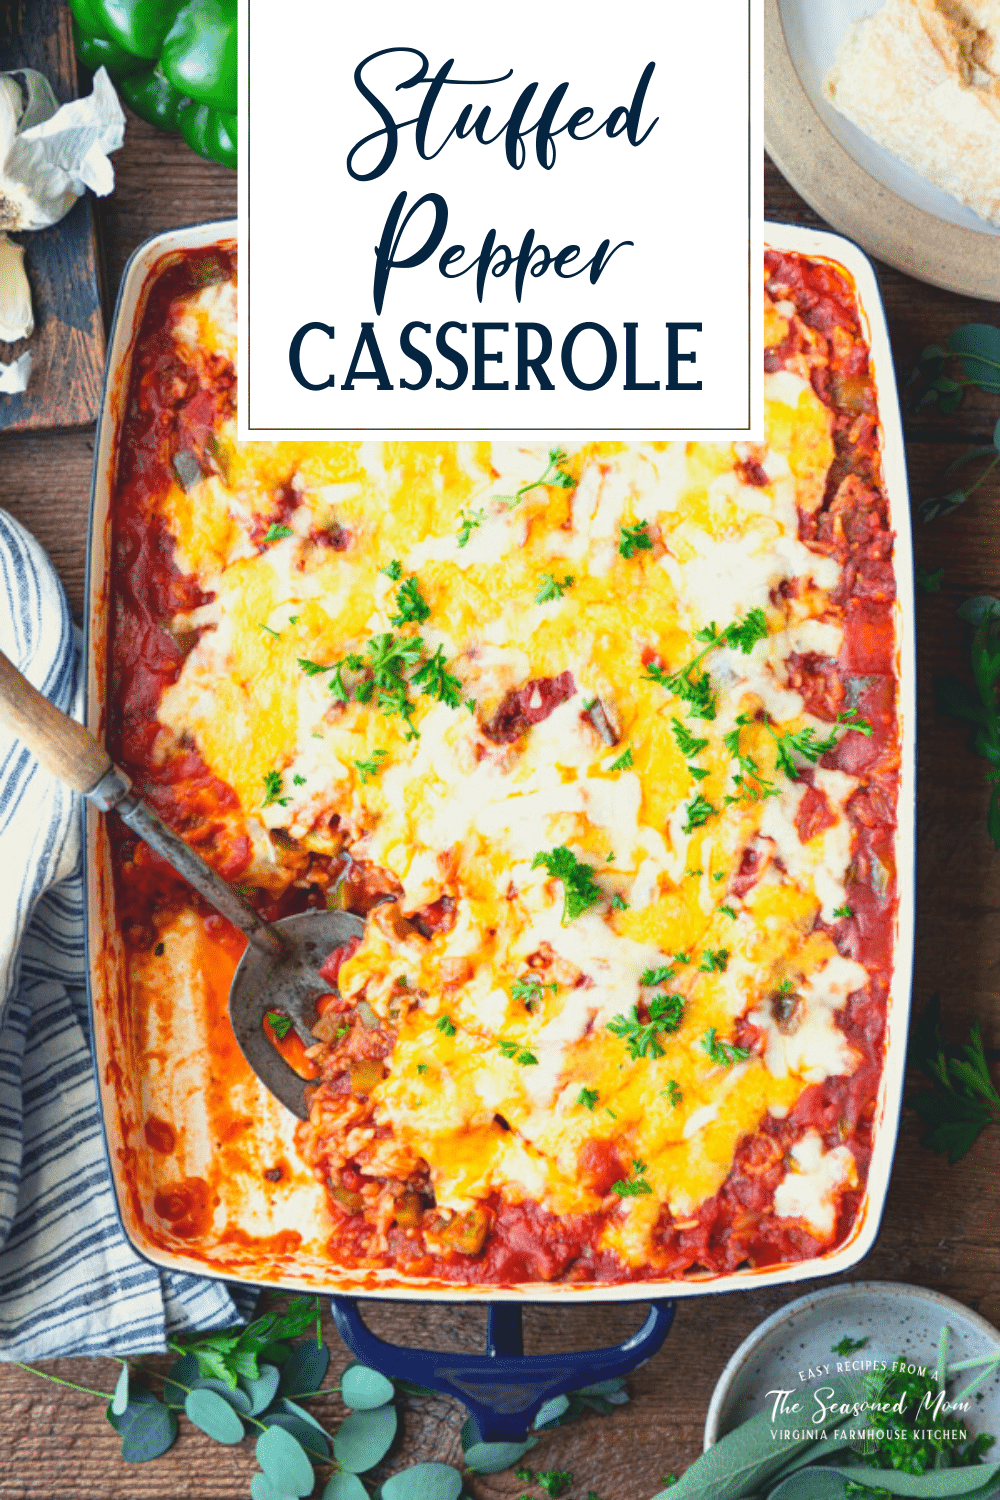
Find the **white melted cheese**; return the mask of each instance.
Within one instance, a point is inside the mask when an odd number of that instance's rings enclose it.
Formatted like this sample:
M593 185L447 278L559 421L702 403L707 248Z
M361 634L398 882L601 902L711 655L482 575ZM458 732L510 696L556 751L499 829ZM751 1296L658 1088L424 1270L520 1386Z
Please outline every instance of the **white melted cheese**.
M810 1129L792 1148L790 1169L775 1191L774 1207L777 1217L801 1220L819 1240L828 1240L833 1237L840 1194L843 1190L857 1186L857 1171L853 1153L844 1145L825 1152L819 1133Z
M766 1039L764 1055L766 1066L773 1076L783 1078L794 1073L810 1083L820 1083L830 1076L849 1075L856 1070L860 1057L835 1021L836 1013L842 1009L850 995L866 986L869 977L862 965L837 954L799 986L797 1011L784 1029L777 1022L768 1003L748 1013L748 1019L764 1033Z

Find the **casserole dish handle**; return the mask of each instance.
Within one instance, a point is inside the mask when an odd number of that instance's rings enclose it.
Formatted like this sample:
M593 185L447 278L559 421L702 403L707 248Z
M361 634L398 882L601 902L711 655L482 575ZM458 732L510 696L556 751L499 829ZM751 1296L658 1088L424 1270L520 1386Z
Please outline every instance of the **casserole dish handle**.
M642 1329L621 1343L604 1348L547 1355L523 1355L522 1304L510 1302L488 1303L486 1350L483 1355L400 1346L377 1337L362 1321L356 1299L339 1296L332 1298L332 1314L342 1340L360 1361L390 1378L403 1380L457 1398L469 1411L481 1442L520 1442L527 1436L534 1418L545 1402L556 1396L630 1373L648 1360L659 1349L670 1330L675 1314L674 1301L654 1301Z

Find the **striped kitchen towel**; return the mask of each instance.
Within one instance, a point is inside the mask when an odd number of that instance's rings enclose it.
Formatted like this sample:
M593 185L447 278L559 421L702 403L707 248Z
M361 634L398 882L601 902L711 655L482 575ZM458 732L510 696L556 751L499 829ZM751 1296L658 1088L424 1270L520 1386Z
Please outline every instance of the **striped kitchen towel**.
M162 1271L139 1258L122 1233L103 1153L98 1105L90 1058L85 986L79 799L49 776L14 738L0 725L0 863L4 899L0 901L0 1358L25 1360L67 1354L120 1354L163 1349L168 1338L187 1330L224 1327L239 1320L242 1312L224 1283ZM81 718L82 680L79 644L60 583L39 544L0 510L0 647L56 706ZM237 1293L244 1313L250 1309L245 1292Z

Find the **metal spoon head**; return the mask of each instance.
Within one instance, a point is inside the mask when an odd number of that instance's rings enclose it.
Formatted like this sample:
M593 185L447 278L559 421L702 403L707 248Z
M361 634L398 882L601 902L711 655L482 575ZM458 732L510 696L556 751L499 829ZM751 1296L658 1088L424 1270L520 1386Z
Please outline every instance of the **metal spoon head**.
M270 955L249 943L236 969L230 989L229 1013L236 1040L247 1063L272 1094L300 1119L307 1120L306 1084L270 1041L262 1028L267 1011L286 1012L306 1046L315 1043L310 1030L316 1021L315 1004L320 995L331 993L331 984L319 976L319 968L335 949L364 934L363 918L341 911L312 910L281 919L275 926L287 948L283 956Z

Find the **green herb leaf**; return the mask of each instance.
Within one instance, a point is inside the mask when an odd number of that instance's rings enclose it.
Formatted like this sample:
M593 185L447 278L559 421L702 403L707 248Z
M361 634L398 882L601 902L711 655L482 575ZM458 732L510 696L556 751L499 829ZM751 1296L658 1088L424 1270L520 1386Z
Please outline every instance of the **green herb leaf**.
M868 1343L868 1338L855 1339L849 1336L845 1335L838 1343L831 1347L831 1352L843 1356L850 1354L866 1347Z
M327 1372L330 1360L329 1351L325 1345L311 1341L297 1346L292 1352L289 1359L282 1368L280 1379L280 1391L283 1396L296 1398L313 1394L320 1389Z
M918 592L925 595L933 595L940 594L944 581L945 569L942 567L933 572L921 565L916 567L915 576L915 583Z
M853 912L849 905L844 904L834 910L833 914L836 919L848 919L853 916Z
M535 595L535 603L542 604L561 598L566 591L573 586L575 579L572 575L565 575L560 582L553 574L547 573L541 575L538 590Z
M359 774L360 783L364 785L376 776L382 768L381 763L389 753L384 749L378 748L372 752L372 757L366 760L355 760L354 764Z
M511 998L522 1001L527 1009L531 1011L540 1006L544 997L544 990L549 990L553 994L558 992L558 984L554 982L543 984L542 980L532 977L514 980L510 990Z
M436 1029L440 1032L447 1036L452 1037L456 1034L457 1029L454 1023L449 1016L443 1015L436 1023Z
M466 547L471 537L473 531L481 527L485 519L485 511L481 509L467 512L464 508L460 513L460 522L457 545L460 549Z
M111 1409L114 1415L121 1416L127 1408L129 1401L130 1368L126 1361L123 1365L116 1384L111 1403Z
M644 986L654 986L668 981L674 977L676 971L672 966L662 965L656 968L650 968L643 971L640 982Z
M499 1040L497 1044L503 1057L523 1066L538 1065L538 1059L530 1050L513 1041Z
M607 1029L614 1035L625 1041L629 1057L636 1060L644 1057L656 1060L665 1055L665 1050L658 1039L660 1034L674 1032L679 1028L683 1014L684 1000L682 996L674 994L661 994L651 1000L648 1008L649 1022L640 1021L638 1007L634 1004L629 1014L619 1014L607 1023Z
M353 1363L345 1368L340 1380L340 1389L344 1404L356 1412L378 1409L393 1400L395 1391L392 1381L377 1371L359 1363Z
M223 1396L211 1389L193 1389L187 1396L185 1402L185 1412L191 1422L216 1441L224 1444L231 1445L241 1442L246 1433L240 1418Z
M630 559L639 551L648 551L652 549L652 540L648 533L648 521L642 521L632 526L619 524L619 539L618 552L624 559Z
M683 723L676 716L671 719L672 731L682 754L687 758L697 756L706 748L709 742L707 738L698 738L692 735Z
M122 1459L128 1463L142 1463L154 1460L167 1451L177 1437L178 1425L175 1414L153 1397L141 1403L135 1417L124 1428L121 1449ZM127 1412L133 1409L130 1402Z
M572 488L576 482L563 466L568 462L568 456L563 449L549 450L547 467L539 478L523 485L513 494L492 496L494 501L502 503L508 511L513 509L528 492L545 485L562 488Z
M334 1456L343 1468L353 1473L364 1473L382 1460L391 1445L397 1430L397 1414L394 1405L386 1405L377 1409L352 1412L343 1422L334 1437Z
M383 1483L381 1490L381 1500L459 1500L463 1487L462 1478L458 1470L446 1464L435 1462L426 1462L415 1465L394 1475Z
M593 1112L599 1099L599 1092L595 1089L591 1089L584 1087L580 1091L575 1102Z
M543 851L536 854L532 862L532 869L544 867L551 878L558 878L563 883L564 903L562 921L564 925L574 920L593 905L604 899L604 893L595 881L593 867L577 859L576 855L566 846L558 846L550 851Z
M279 1425L271 1425L257 1439L255 1451L258 1462L272 1484L281 1491L300 1497L310 1495L315 1484L315 1476L309 1457L299 1440Z
M402 564L398 559L394 559L379 571L385 576L392 581L397 582L402 578Z
M732 1067L736 1062L746 1060L749 1056L749 1051L718 1039L715 1028L710 1028L700 1039L700 1046L708 1055L713 1064L726 1067Z
M718 809L705 798L702 794L698 793L686 806L686 819L682 830L685 835L690 835L696 828L705 824L711 816L717 815Z
M430 616L430 608L421 593L416 575L411 575L398 589L396 597L396 614L390 617L390 623L396 626L412 623L420 624Z
M914 1027L908 1060L910 1067L923 1073L931 1087L908 1093L906 1103L917 1113L925 1128L920 1143L932 1150L946 1153L952 1165L966 1154L987 1126L1000 1123L1000 1097L989 1072L979 1022L974 1022L967 1042L960 1048L951 1047L942 1040L940 1029L940 998L934 994L922 1020Z
M239 1384L251 1403L250 1414L258 1416L268 1408L277 1395L280 1378L280 1371L276 1365L264 1363L259 1366L260 1372L256 1378L241 1376Z
M275 542L293 535L293 530L289 526L273 523L268 529L263 538L263 542L266 544Z
M670 1080L665 1089L661 1091L661 1095L667 1098L671 1105L676 1108L683 1100L683 1094L676 1080Z
M610 771L621 771L629 769L633 766L634 762L633 753L631 747L627 747L623 753L614 761L610 767Z
M293 1023L290 1017L282 1013L272 1011L266 1013L266 1018L279 1040L284 1040L292 1029Z
M462 683L458 677L448 672L443 652L443 647L439 646L434 656L428 659L412 676L412 684L419 687L424 695L430 696L454 708L460 707L462 700Z
M467 1466L482 1474L498 1473L516 1464L538 1440L532 1438L521 1442L480 1442L474 1422L469 1418L463 1424L460 1435L463 1454Z
M554 1470L536 1472L535 1479L536 1483L541 1486L547 1496L555 1500L566 1494L572 1484L572 1474L566 1471Z

